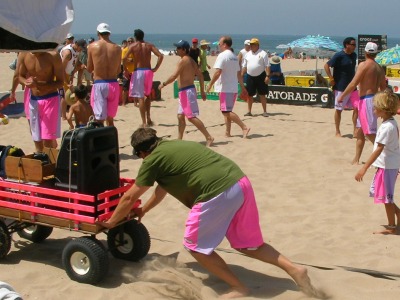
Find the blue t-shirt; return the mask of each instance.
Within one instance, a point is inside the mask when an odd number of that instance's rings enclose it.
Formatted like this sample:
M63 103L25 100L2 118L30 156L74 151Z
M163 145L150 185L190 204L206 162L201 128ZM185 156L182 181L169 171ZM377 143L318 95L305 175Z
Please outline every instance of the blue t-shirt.
M279 72L282 73L281 66L280 62L279 64L271 64L270 67L270 71L271 73L275 72ZM275 75L271 75L270 80L272 81L276 81L280 80L280 76Z
M335 85L333 88L334 90L343 91L345 90L347 86L352 80L355 74L355 71L357 55L356 53L347 54L343 51L338 52L328 61L328 65L333 68L333 77L335 81Z

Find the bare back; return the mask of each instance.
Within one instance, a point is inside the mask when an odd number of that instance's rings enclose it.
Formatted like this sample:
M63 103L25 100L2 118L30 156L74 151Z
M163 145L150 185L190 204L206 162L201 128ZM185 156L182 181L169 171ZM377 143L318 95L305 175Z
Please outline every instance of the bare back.
M121 59L121 48L117 45L109 40L102 39L92 43L88 48L88 71L93 72L93 76L94 80L109 80L116 79L120 71Z
M73 115L74 117L77 128L81 125L87 125L89 118L93 115L93 111L91 106L83 100L79 100L74 104L72 105L69 111L67 118L68 122L70 120L72 120Z
M182 58L178 65L178 69L179 75L177 81L178 79L178 84L179 88L183 88L194 84L194 79L197 74L198 76L199 70L198 66L195 62L190 56L186 55L182 57Z
M363 96L371 94L377 94L378 90L384 88L385 84L385 76L384 71L380 65L376 63L373 59L368 59L361 63L359 67L360 68L361 76L359 83L359 90L360 96Z
M146 42L143 42L137 41L130 46L129 52L133 53L135 69L138 68L147 68L151 69L151 55L154 45Z

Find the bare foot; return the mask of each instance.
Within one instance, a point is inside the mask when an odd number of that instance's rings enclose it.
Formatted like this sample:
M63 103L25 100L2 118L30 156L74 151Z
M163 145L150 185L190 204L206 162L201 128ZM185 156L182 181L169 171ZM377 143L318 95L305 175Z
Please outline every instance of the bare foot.
M342 137L340 132L336 132L335 136L338 137Z
M221 295L219 298L224 299L231 299L245 297L249 295L250 293L249 289L245 288L241 289L232 289L231 291Z
M209 147L211 146L214 140L214 138L210 136L210 137L207 138L206 142L206 146Z
M154 126L154 122L150 119L148 117L147 122L147 124L149 127Z
M350 164L355 165L360 165L360 164L359 160L353 159L352 163Z
M249 132L251 128L247 128L243 130L243 138L247 138Z
M386 226L386 229L381 231L376 231L372 233L374 234L378 234L389 235L393 235L397 234L396 231L396 226Z
M233 136L229 133L227 133L226 132L225 137L231 137Z
M311 281L307 273L308 272L306 268L299 266L298 266L296 271L290 275L296 283L298 287L303 293L309 297L311 297L321 299L327 299L329 298L324 292L317 289L311 284Z

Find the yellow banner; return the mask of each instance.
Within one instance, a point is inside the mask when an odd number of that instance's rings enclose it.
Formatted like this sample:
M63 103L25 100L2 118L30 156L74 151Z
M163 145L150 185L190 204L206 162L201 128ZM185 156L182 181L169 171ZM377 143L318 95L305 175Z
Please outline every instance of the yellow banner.
M285 85L288 86L308 87L310 87L314 86L315 80L315 76L299 76L285 75ZM328 81L329 81L329 78L327 77L323 77Z
M391 68L387 67L386 70L386 76L389 77L400 77L400 68Z

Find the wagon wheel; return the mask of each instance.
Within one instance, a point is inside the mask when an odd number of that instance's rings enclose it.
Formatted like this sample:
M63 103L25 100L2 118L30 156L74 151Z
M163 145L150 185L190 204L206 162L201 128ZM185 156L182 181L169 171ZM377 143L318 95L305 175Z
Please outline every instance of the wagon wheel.
M137 261L141 259L147 255L149 251L151 242L149 234L145 226L141 223L138 223L135 219L130 221L108 231L107 242L110 251L114 257L121 259L132 261Z
M35 243L39 243L43 241L48 237L49 237L53 230L53 227L50 227L42 225L36 225L32 224L25 228L16 232L21 237L31 241Z
M0 221L0 258L4 258L8 253L10 251L11 245L11 236L7 227L5 223L1 220Z
M78 238L69 242L64 249L62 255L62 261L64 268L70 279L81 283L94 284L102 280L106 275L108 271L109 261L107 251L98 242L89 237L81 237L83 238Z

